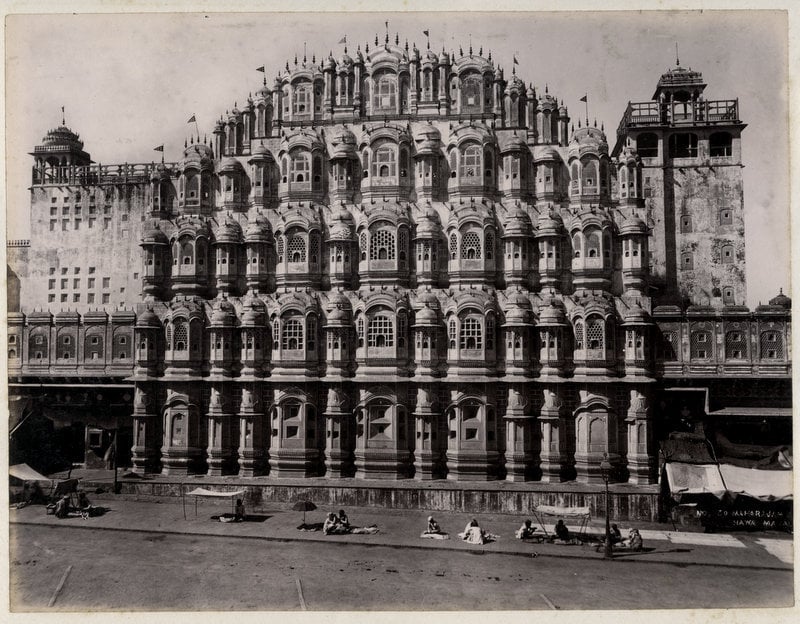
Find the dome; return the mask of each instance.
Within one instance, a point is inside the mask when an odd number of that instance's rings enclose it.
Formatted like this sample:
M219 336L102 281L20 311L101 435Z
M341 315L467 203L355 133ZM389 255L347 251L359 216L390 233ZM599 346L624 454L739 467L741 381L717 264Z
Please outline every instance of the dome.
M433 63L437 63L439 62L439 58L437 54L432 50L428 48L425 54L425 60L429 61Z
M563 221L559 214L550 209L548 212L542 212L539 216L536 237L555 236L561 236L564 228Z
M239 224L228 216L227 215L217 230L215 235L216 243L240 243L242 240L242 232Z
M441 146L441 135L438 129L429 123L416 131L414 135L414 141L416 144L416 151L413 157L418 157L428 155L434 155L438 156Z
M183 154L182 169L192 166L202 168L213 168L213 151L210 146L200 143L190 144L185 150Z
M171 177L171 173L163 163L159 163L153 170L150 178L152 181L169 180Z
M781 288L778 295L769 301L769 305L782 307L786 309L791 309L791 299L787 296L783 294L782 288Z
M556 304L554 300L552 300L547 304L543 305L539 310L539 316L538 325L551 327L556 326L565 326L567 325L565 313L562 307Z
M648 318L647 312L637 303L634 303L625 314L623 318L623 325L649 325L651 324Z
M42 145L49 148L56 147L67 147L76 150L81 151L84 145L79 136L67 127L63 125L55 129L49 131L42 140Z
M634 213L633 213L623 221L619 228L619 234L624 235L647 234L649 230L645 222Z
M515 90L524 94L526 91L524 83L515 73L512 73L512 78L508 82L505 92L507 94Z
M256 98L261 100L265 100L269 101L271 97L271 90L267 87L266 82L261 88L256 91Z
M620 164L634 165L633 166L637 165L640 159L639 159L637 151L634 147L628 145L623 148L622 153L618 156Z
M586 154L593 154L597 156L608 155L608 143L605 135L603 131L595 127L587 127L578 128L574 131L569 146L569 158L580 158Z
M530 325L529 317L531 309L531 305L529 299L521 292L514 292L508 296L505 308L505 316L506 320L505 325Z
M358 158L356 151L356 138L352 131L345 128L338 128L332 134L331 141L332 149L330 152L330 160L341 159L354 159Z
M531 222L527 212L519 205L515 205L510 209L504 225L504 232L503 237L505 238L513 236L518 237L529 237L532 232Z
M440 304L438 299L435 294L429 291L423 291L418 294L417 299L418 302L432 309L436 310L440 308Z
M268 219L263 215L259 213L248 225L245 234L245 243L264 243L271 242L271 225Z
M506 153L514 151L527 151L527 142L515 132L511 134L503 137L500 142L500 153Z
M533 148L533 157L535 162L550 161L561 161L561 155L555 147L548 145L540 146L538 145Z
M273 161L274 159L271 153L267 147L262 143L261 143L253 149L252 154L248 162L261 161Z
M328 240L339 240L350 241L354 240L355 227L351 215L343 206L333 209L329 222L329 229Z
M243 169L241 164L236 158L230 157L226 157L222 159L220 164L219 171L221 173L240 173Z
M338 62L339 67L343 67L350 68L353 64L353 59L345 51L340 58Z
M573 217L570 227L570 231L579 230L583 230L589 226L592 225L602 228L609 226L611 224L611 220L605 210L590 206L578 214Z
M236 316L234 307L231 303L224 299L219 299L213 305L211 317L211 326L232 326L235 324Z
M160 327L161 324L159 319L156 315L151 308L147 308L143 313L138 316L136 324L136 327Z
M433 327L438 326L438 316L435 310L426 304L423 308L416 313L414 327Z
M332 56L333 55L329 55L325 60L323 65L324 69L333 70L335 69L336 65L335 61Z
M432 206L428 206L416 220L416 230L415 239L438 239L441 234L441 227L439 221L438 215Z
M168 245L169 241L165 233L160 229L159 224L155 223L145 231L142 240L142 244L147 244Z
M244 298L243 302L242 325L251 326L259 326L264 325L264 315L266 311L266 306L259 298L252 295L249 295Z

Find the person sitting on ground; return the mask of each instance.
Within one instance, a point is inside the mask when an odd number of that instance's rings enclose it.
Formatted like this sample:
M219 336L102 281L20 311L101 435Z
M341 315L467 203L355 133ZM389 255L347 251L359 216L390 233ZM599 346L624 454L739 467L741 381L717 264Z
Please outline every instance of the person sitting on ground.
M237 499L235 506L235 521L239 522L244 521L245 517L245 510L244 505L242 499Z
M486 534L484 530L480 528L476 520L473 518L466 526L464 532L458 535L465 541L474 544L482 544L486 543Z
M339 511L338 520L339 523L343 532L348 532L352 529L348 518L344 510L340 509Z
M335 514L331 512L326 518L323 524L323 534L328 535L338 531L336 531L339 524L339 520Z
M570 542L571 538L569 531L567 527L564 523L563 519L559 519L556 524L554 528L554 532L558 540L562 542Z
M634 551L638 552L643 550L643 540L640 534L638 529L630 529L630 536L628 542L628 548Z
M91 516L95 515L94 511L94 507L91 505L85 492L82 491L78 493L78 507L82 518L85 519L89 518Z
M62 519L67 517L69 512L69 496L63 496L56 502L54 514L57 517Z
M612 545L617 544L623 541L622 536L617 524L611 524L610 533L611 541Z
M530 519L526 519L520 528L515 533L516 538L521 540L533 538L536 528L532 526L532 522Z
M441 528L437 521L432 516L428 516L428 523L426 533L435 534L441 534L442 532Z

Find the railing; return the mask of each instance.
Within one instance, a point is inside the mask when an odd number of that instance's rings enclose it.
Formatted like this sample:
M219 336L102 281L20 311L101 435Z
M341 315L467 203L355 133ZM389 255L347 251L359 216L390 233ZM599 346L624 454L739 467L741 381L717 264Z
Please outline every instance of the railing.
M107 165L97 164L80 166L76 165L62 166L46 166L42 169L34 167L32 171L32 185L81 184L85 185L102 184L131 184L149 182L150 176L156 167L156 163L139 163L133 164L126 163L117 165ZM169 163L164 165L168 168L176 167L177 163Z
M30 247L30 239L12 239L7 241L7 247Z
M629 103L618 128L617 135L624 135L627 128L636 126L692 124L703 123L739 123L738 104L738 99L731 100L717 100L686 102L666 102L662 103L654 101L646 102Z

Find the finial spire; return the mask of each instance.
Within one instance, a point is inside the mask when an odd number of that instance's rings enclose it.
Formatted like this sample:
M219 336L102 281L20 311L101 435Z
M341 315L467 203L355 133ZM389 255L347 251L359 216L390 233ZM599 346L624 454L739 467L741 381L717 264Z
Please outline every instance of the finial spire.
M62 126L65 126L65 107L63 106L61 106L62 116Z
M678 49L678 43L676 40L675 44L676 58L676 66L680 67L680 63Z
M386 32L385 35L385 43L388 44L389 42L389 22L387 21L385 21Z

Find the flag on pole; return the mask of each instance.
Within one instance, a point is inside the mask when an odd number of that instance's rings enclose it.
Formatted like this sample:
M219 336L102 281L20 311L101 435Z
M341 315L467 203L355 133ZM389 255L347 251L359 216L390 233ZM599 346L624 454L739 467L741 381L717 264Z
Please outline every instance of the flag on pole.
M588 102L588 94L580 98L580 101L583 102Z
M189 119L187 122L188 123L196 123L196 116L193 114Z
M337 43L342 44L347 44L346 35Z
M513 57L513 63L514 65L519 64L517 59L515 55Z
M263 65L257 68L256 67L256 71L263 73L265 73L265 65L264 67Z
M155 151L164 152L164 146L163 144L157 147L153 148L154 150Z
M429 30L424 30L423 33L427 38L429 35Z

